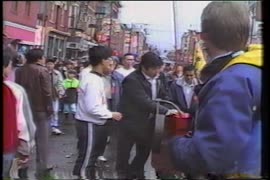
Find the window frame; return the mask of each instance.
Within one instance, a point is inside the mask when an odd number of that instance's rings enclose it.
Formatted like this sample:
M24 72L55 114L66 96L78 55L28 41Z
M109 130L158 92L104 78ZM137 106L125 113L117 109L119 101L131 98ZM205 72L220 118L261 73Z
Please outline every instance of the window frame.
M25 1L25 14L26 16L30 16L31 12L31 1Z
M19 1L10 1L12 2L11 7L11 11L13 14L17 14L18 12L18 7Z

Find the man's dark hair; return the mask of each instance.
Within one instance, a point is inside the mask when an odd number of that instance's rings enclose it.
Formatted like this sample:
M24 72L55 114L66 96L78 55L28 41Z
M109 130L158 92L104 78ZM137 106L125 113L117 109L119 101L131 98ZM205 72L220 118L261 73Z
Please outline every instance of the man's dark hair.
M163 65L163 62L161 58L156 54L152 52L148 52L144 54L141 58L140 66L145 68L146 69L160 67Z
M184 66L183 70L183 74L184 73L188 71L195 71L195 67L192 65L186 65L188 66Z
M9 65L10 61L12 61L17 58L17 52L10 47L7 46L3 48L3 67L5 68Z
M66 66L67 65L73 65L73 62L70 60L66 60L68 61L65 61L64 65Z
M51 63L55 63L57 61L53 58L48 58L47 60L46 58L46 63L51 62Z
M129 56L133 56L135 59L135 54L131 53L126 53L126 55L125 53L123 57Z
M44 51L42 49L38 48L34 48L34 49L29 50L26 54L25 56L27 61L27 63L35 63L39 60L43 58L44 54Z
M89 66L89 64L90 66L89 61L86 61L82 62L83 67L85 68Z
M68 74L72 74L77 75L77 74L76 70L70 70L69 69Z
M89 62L92 66L96 66L102 62L102 60L105 60L112 56L113 52L111 48L103 46L95 46L89 49Z

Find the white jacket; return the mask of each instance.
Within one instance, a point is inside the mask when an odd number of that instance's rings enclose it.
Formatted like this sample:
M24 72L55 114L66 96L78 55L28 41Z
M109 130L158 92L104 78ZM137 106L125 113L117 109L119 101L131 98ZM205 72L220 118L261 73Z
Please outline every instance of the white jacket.
M76 119L93 123L98 125L102 125L106 123L107 119L113 118L112 117L112 112L108 110L107 104L107 100L105 94L104 83L102 77L97 74L91 73L88 74L83 76L86 76L81 79L80 86L78 92L78 100L77 111L75 117Z

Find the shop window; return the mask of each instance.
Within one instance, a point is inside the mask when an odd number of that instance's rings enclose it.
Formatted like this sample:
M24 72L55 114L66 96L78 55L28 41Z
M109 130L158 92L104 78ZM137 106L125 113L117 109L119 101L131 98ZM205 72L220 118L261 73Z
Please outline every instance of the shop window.
M70 28L74 28L76 27L76 23L78 18L78 7L76 6L71 6L70 9L69 20L68 27Z
M54 38L49 36L48 43L47 55L48 57L52 57L53 56L52 52L53 48L53 42Z
M55 18L54 19L55 13L55 5L53 1L51 4L50 20L50 21L54 22Z
M31 46L30 45L20 44L18 46L18 52L24 55L31 49Z
M65 16L65 8L63 5L61 12L61 24L60 22L61 26L64 26Z
M30 16L31 8L31 1L25 1L25 14L28 16Z
M59 43L59 39L55 39L55 41L53 49L54 49L53 56L59 57L58 56Z
M60 49L59 53L59 57L63 57L64 51L64 40L59 40L59 51Z

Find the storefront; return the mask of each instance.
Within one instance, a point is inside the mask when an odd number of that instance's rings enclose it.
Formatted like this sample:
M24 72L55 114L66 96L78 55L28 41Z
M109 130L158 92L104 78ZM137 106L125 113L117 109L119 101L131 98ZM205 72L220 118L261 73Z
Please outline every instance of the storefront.
M18 24L6 21L4 21L4 31L8 37L8 38L13 39L18 39L20 40L18 46L16 47L18 51L19 50L24 52L27 50L35 46L36 46L35 39L35 35L36 29Z
M52 30L52 29L47 33L48 35L46 39L45 54L48 57L56 57L61 59L65 59L66 49L66 45L67 39L70 35L69 33L61 32L56 30Z

